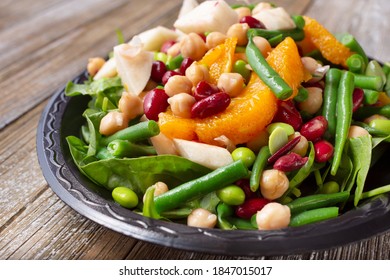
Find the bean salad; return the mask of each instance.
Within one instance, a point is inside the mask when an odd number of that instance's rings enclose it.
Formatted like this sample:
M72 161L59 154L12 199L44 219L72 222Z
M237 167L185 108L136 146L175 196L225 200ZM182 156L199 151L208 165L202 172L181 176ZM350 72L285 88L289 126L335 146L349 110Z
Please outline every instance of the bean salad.
M185 0L173 28L158 26L135 36L127 43L118 30L118 43L107 58L96 57L90 58L87 67L88 79L83 83L68 82L64 93L68 96L86 95L90 100L83 114L85 122L80 128L80 134L66 137L72 157L80 172L96 184L111 192L114 203L149 218L166 220L194 227L251 230L277 230L289 227L296 227L335 218L356 207L368 199L390 192L390 185L371 187L365 184L369 172L384 152L390 139L390 63L380 63L367 57L365 51L352 34L333 34L316 20L304 15L289 15L285 9L266 2L231 5L222 0L203 1Z

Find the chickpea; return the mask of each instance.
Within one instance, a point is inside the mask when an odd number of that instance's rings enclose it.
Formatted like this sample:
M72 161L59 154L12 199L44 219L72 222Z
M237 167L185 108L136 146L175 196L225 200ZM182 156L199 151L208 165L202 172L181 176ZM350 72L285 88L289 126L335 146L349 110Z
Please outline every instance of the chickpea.
M368 135L369 133L368 131L363 128L359 126L353 125L351 125L349 131L348 138L353 138L361 136Z
M291 151L303 157L306 155L309 145L309 144L306 138L298 132L296 132L290 136L289 139L290 140L291 140L299 136L301 136L300 140L297 144Z
M180 42L180 51L183 56L184 57L188 57L196 61L201 59L206 52L207 50L206 44L204 41L198 34L194 33L189 33L188 35L184 36L184 37Z
M264 38L260 36L254 36L253 39L253 41L256 46L261 52L264 57L267 57L270 52L271 52L272 48L270 44L267 39Z
M164 87L166 94L171 97L176 94L181 93L186 93L190 94L192 91L192 82L185 76L176 75L171 77L170 77Z
M378 119L382 119L386 120L387 118L384 116L377 114L375 114L363 120L364 123L368 124L373 120Z
M257 212L256 217L256 221L259 230L275 230L284 228L288 226L290 222L291 212L289 207L275 202L272 202L265 205L261 210Z
M289 181L287 177L284 172L274 169L269 169L271 170L267 170L263 171L260 181L260 190L263 197L267 199L272 200L276 199L280 197L285 193L289 186Z
M198 64L195 62L194 62L187 68L185 72L185 76L191 81L193 86L195 86L201 81L209 81L210 79L208 68L206 65Z
M192 95L185 93L180 93L173 96L168 99L168 103L170 104L173 115L184 118L191 118L191 109L193 105L196 101L194 97Z
M209 49L211 49L217 46L218 45L222 44L227 38L227 36L220 32L212 32L208 34L206 38L206 47Z
M158 196L168 191L169 190L167 185L163 182L158 182L154 184L155 189L154 194L154 196Z
M323 101L322 89L318 87L309 87L305 89L309 90L308 91L308 98L304 101L299 103L298 106L301 111L304 111L312 115L314 114L321 108Z
M217 216L209 211L205 209L201 208L198 208L193 210L190 214L187 219L187 225L189 226L207 228L214 228L217 222Z
M123 113L116 111L112 111L103 117L100 123L99 132L103 135L109 135L114 134L114 133L127 127L128 125L128 120Z
M173 57L177 56L180 52L180 44L179 42L174 44L167 50L167 55Z
M248 42L247 36L247 32L249 28L249 25L246 23L238 23L231 25L227 32L227 36L229 37L233 37L237 38L237 45L242 46L246 45Z
M134 94L127 92L123 92L118 104L119 109L124 115L128 120L134 119L136 117L142 114L143 114L143 103L141 99L141 98Z
M96 74L102 67L105 63L106 62L103 58L99 57L95 57L93 58L89 58L88 64L87 66L87 70L90 76L95 76Z
M244 17L247 16L251 16L251 10L247 7L240 7L233 10L238 14L238 18L239 20Z
M317 69L318 68L322 66L313 58L311 57L302 57L301 60L304 67L310 74L316 73L315 72Z
M226 92L230 97L234 97L238 96L241 92L244 86L244 79L241 74L237 73L223 73L218 80L217 87L222 90Z

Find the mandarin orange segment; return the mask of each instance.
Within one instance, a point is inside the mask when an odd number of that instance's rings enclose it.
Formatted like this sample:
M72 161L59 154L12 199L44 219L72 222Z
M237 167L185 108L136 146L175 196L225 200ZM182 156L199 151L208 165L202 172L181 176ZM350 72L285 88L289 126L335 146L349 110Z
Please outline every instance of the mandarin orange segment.
M307 80L307 74L301 60L295 41L291 37L287 37L271 51L266 60L268 63L283 79L293 90L293 94L287 99L292 99L297 95L299 87L303 81Z
M231 72L234 60L235 49L237 42L237 38L231 37L232 38L227 38L223 44L219 45L212 49L207 52L204 56L199 62L199 64L204 64L209 67L210 81L216 85L219 78L222 73Z
M173 115L172 111L169 108L167 111L159 114L159 118L158 122L161 132L170 138L176 138L188 140L192 140L196 139L195 128L195 122L193 119L189 119L177 117Z
M338 41L334 35L330 33L327 29L314 19L304 16L305 22L304 31L306 36L313 44L321 53L324 58L333 63L341 65L346 67L346 61L352 53L349 48L348 48Z
M196 119L196 133L200 141L205 143L219 145L214 139L222 135L226 136L235 144L245 143L252 139L262 131L272 120L277 108L277 100L275 96L271 91L253 71L249 82L240 95L232 100L228 108L223 112L213 116L203 119Z

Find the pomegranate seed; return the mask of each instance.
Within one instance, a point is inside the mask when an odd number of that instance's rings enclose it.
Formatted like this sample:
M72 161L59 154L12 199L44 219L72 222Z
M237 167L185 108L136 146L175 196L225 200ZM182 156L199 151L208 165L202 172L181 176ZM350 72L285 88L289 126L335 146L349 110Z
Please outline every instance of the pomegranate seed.
M273 163L277 161L280 157L286 154L294 148L299 142L301 138L301 136L299 136L294 138L277 151L271 156L268 159L268 163Z
M192 106L191 111L191 117L194 118L204 118L209 116L214 115L225 110L228 106L230 103L231 99L229 95L224 92L219 92L214 94L213 94L199 101L198 101Z
M322 116L317 116L304 124L301 129L300 132L308 141L313 141L313 142L317 141L323 136L327 129L328 125L327 120Z
M302 118L299 112L292 101L283 101L279 103L279 104L277 112L274 117L273 122L283 122L289 124L297 131L299 130L302 124Z
M266 29L265 25L257 19L251 16L245 16L241 18L240 23L247 23L251 29L252 28Z
M308 160L308 157L301 157L301 156L293 152L288 154L281 157L274 163L273 168L284 172L288 172L296 170L300 168L305 165Z
M167 70L165 63L161 61L154 61L152 65L151 76L152 80L158 83L161 83L164 75Z
M176 42L173 40L169 40L165 42L164 42L160 49L160 52L167 53L168 49L173 46Z
M181 64L179 71L182 75L185 75L185 72L188 67L194 62L194 60L188 57L187 57L185 58L184 58Z
M170 70L169 70L165 72L162 78L162 84L165 85L169 79L171 77L176 75L180 75L182 74L176 71Z
M243 190L245 194L246 199L252 198L256 197L256 193L250 190L250 181L247 179L241 179L237 181L236 180L235 185L236 185L243 189Z
M207 83L209 82L204 81L200 81L196 86L193 94L194 98L198 101L211 95L217 93L221 91L214 85Z
M265 205L269 203L269 200L268 200L264 198L252 198L247 200L241 205L236 208L235 211L236 216L237 216L244 219L249 219L255 214L262 209Z
M320 140L314 144L315 156L315 161L320 163L325 162L332 158L334 150L334 148L332 144L325 140Z
M163 89L153 89L146 94L144 98L143 109L144 107L144 112L146 116L149 120L153 120L158 121L158 114L165 111L169 105L168 101L167 101L169 97L168 96Z
M353 112L354 112L362 105L364 98L364 91L360 88L355 88L353 92Z

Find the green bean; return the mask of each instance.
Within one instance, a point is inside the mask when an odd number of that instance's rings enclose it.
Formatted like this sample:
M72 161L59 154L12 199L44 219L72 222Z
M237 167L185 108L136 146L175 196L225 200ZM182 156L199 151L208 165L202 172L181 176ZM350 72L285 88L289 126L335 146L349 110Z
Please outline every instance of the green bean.
M254 43L252 38L254 34L248 33L248 44L246 48L246 55L249 63L252 68L256 73L263 81L272 91L278 99L285 99L291 96L293 91L291 87L284 81L274 69L270 67L265 59L262 55L260 51ZM251 29L247 32L249 32L253 29Z
M278 34L280 35L277 35L268 39L268 41L271 46L271 47L275 47L276 46L283 41L284 38L282 34Z
M248 175L248 170L241 160L239 160L228 165L217 169L201 177L178 186L154 198L156 208L159 213L173 209L190 200L198 198L206 194L224 187Z
M371 105L375 104L378 100L380 92L378 91L367 89L363 89L364 95L364 104Z
M296 227L304 225L322 221L337 217L339 213L339 208L337 207L327 207L325 208L321 208L305 211L291 217L290 223L289 226L294 227Z
M111 154L106 147L102 147L101 148L100 147L95 155L96 157L97 158L101 160L106 159L117 158Z
M107 147L108 151L114 156L123 158L124 157L137 157L151 155L155 155L157 154L155 149L153 146L149 146L145 145L135 144L126 140L122 140L118 139L109 143Z
M360 54L354 53L356 54L352 54L347 60L346 63L348 67L349 71L353 72L354 73L362 74L365 72L366 66L364 59Z
M336 126L336 115L337 93L340 79L341 75L341 70L334 68L328 69L325 79L326 79L324 91L324 95L322 115L324 116L328 123L328 132L332 138L335 136Z
M347 190L343 192L340 192L328 194L316 194L298 198L289 203L285 204L290 208L291 214L295 214L303 212L309 210L325 207L333 206L339 203L342 203L348 200L350 194Z
M336 127L335 140L334 155L331 168L331 173L333 176L336 175L341 159L344 148L348 135L352 119L352 109L353 103L352 98L354 87L354 75L348 71L344 71L341 76L338 93L337 102L337 120Z
M227 217L226 220L234 227L238 229L245 230L250 230L257 229L257 225L256 228L251 222L251 220L248 220L235 217Z
M388 104L381 107L367 106L360 107L356 112L355 110L354 117L355 119L359 119L361 120L371 116L377 114L390 118L390 104Z
M267 164L268 158L271 156L270 151L268 146L263 146L260 150L255 160L250 177L250 188L252 192L255 192L259 187L260 180L261 176L263 170Z
M147 139L154 136L158 135L160 133L158 123L152 120L148 120L150 121L141 122L137 124L128 127L117 132L110 136L106 137L102 137L101 142L102 145L107 146L111 142L118 139L123 140L127 140L132 142L136 142Z
M357 53L357 54L361 55L365 62L365 66L366 65L368 64L368 60L367 56L365 52L354 36L350 34L346 33L347 34L341 34L338 38L341 43L347 47L353 52Z
M354 74L355 78L355 86L364 89L368 89L380 91L381 90L383 85L382 78L378 76L370 76L359 74Z

